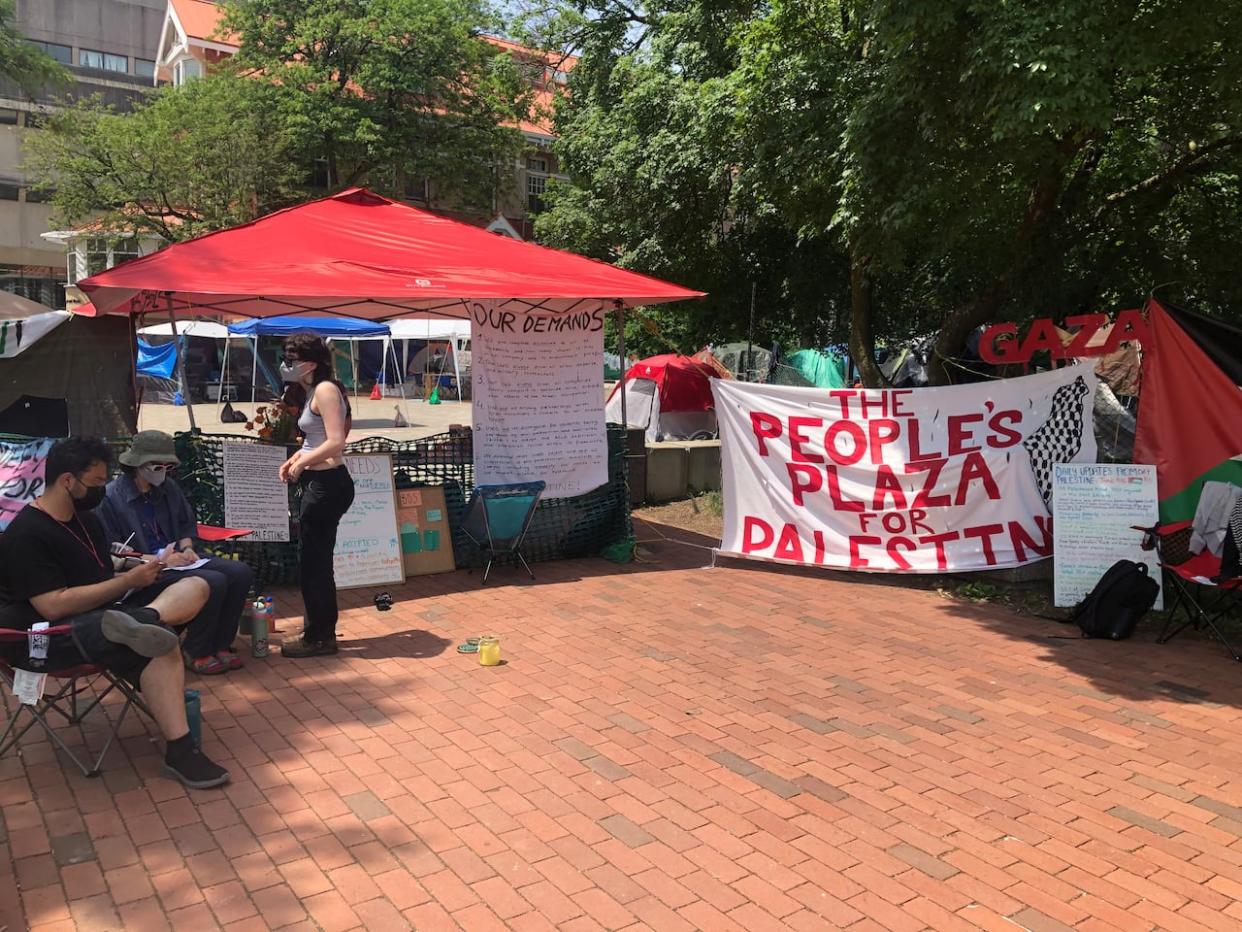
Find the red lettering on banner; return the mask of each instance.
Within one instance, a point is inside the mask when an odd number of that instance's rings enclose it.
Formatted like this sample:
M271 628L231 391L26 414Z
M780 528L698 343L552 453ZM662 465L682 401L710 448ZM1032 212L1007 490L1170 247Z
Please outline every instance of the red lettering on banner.
M863 513L864 505L862 501L847 500L843 498L840 490L837 466L825 466L825 471L829 493L834 509L844 512L853 513Z
M1118 316L1117 320L1106 341L1102 350L1102 355L1108 355L1116 351L1122 342L1131 341L1150 344L1150 332L1147 321L1140 310L1129 310L1121 312Z
M877 469L872 507L874 511L882 511L885 507L885 498L893 498L893 508L903 510L907 507L905 491L897 477L890 466L881 464Z
M868 426L870 457L872 464L880 464L883 460L883 447L894 442L900 435L900 426L898 422L891 419L883 418L869 421Z
M804 562L803 550L796 526L791 523L786 523L783 528L774 553L774 558L794 561L799 563Z
M944 507L951 504L951 498L948 494L932 495L931 493L938 483L941 472L947 463L946 459L939 458L917 462L912 462L905 465L905 474L910 474L927 471L927 475L922 488L916 495L911 505L916 508Z
M990 566L996 565L997 561L991 539L995 535L1003 533L1005 529L1002 524L991 524L968 528L963 531L964 538L979 538L986 562Z
M1021 433L1005 426L1003 421L1009 421L1015 424L1022 423L1022 412L1014 410L996 412L988 421L988 426L992 432L987 441L988 446L997 449L1001 449L1021 443L1022 437Z
M909 389L894 389L889 392L892 400L892 405L891 416L895 418L913 416L913 412L902 408L902 403L908 396L913 394L913 390Z
M774 533L772 528L767 522L760 518L751 516L745 516L743 522L743 535L742 554L750 553L767 549L774 539ZM753 535L756 530L760 535L757 540Z
M855 396L856 391L847 389L835 389L828 392L829 396L839 402L841 414L841 418L850 418L849 407L849 399Z
M791 485L792 499L794 506L805 507L804 493L821 491L823 484L823 480L820 468L811 464L787 463L786 466Z
M1042 535L1042 540L1039 544L1031 537L1019 521L1008 521L1008 528L1013 548L1018 562L1028 562L1027 548L1031 549L1038 557L1051 556L1053 540L1052 533L1052 517L1035 515L1034 519Z
M917 545L910 539L903 537L893 537L888 542L886 546L886 550L889 556L897 566L898 569L907 570L911 568L911 564L901 555L898 548L903 547L907 552L917 549Z
M818 565L823 565L825 561L825 555L826 549L824 532L818 529L813 531L814 555L814 562Z
M849 541L850 569L856 569L870 566L870 562L861 556L859 550L862 545L877 545L883 542L881 538L873 536L857 535L850 535Z
M961 472L956 497L953 503L960 506L965 504L968 496L971 480L979 480L982 484L989 500L999 500L1001 496L999 489L983 455L977 452L967 453Z
M750 417L752 430L755 436L760 456L768 456L768 451L766 443L766 439L774 439L782 435L781 420L776 416L759 412L751 412Z
M859 397L860 409L860 415L863 419L867 419L871 417L869 409L878 407L881 417L887 418L889 409L887 392L882 391L879 395L879 401L871 399L867 393L861 393Z
M947 569L947 558L944 545L948 542L958 540L960 536L958 531L950 531L937 534L925 535L919 538L920 543L927 544L934 544L936 551L938 569L943 570Z
M1001 365L1029 361L1037 351L1048 351L1053 360L1104 356L1115 352L1122 342L1132 341L1142 344L1150 341L1150 331L1148 323L1139 308L1119 312L1108 338L1102 346L1089 346L1090 341L1108 321L1107 315L1099 313L1067 316L1065 320L1066 328L1072 331L1078 327L1068 345L1063 343L1051 319L1044 318L1033 321L1025 339L1018 340L1016 324L1009 322L992 325L985 330L980 339L979 354L986 363Z
M1102 327L1107 325L1108 318L1106 314L1085 314L1066 317L1066 329L1073 331L1077 327L1073 337L1068 345L1064 349L1064 355L1069 358L1084 357L1090 355L1089 341Z
M938 451L932 451L924 452L920 446L920 423L916 418L911 418L905 423L911 462L939 459L943 458L943 454Z
M993 365L1002 365L1020 360L1022 348L1017 338L1017 326L1013 323L1002 323L987 328L981 337L979 347L980 357L986 362Z
M976 442L972 431L967 425L982 422L984 418L983 413L969 413L958 415L949 415L948 420L949 443L948 452L950 456L959 455L970 451L982 449L980 445ZM974 442L973 447L966 444Z
M789 435L791 451L791 459L796 462L822 463L825 459L817 454L806 452L802 447L810 440L802 432L803 428L823 426L823 418L795 416L791 416L788 421Z
M1060 358L1063 347L1060 337L1051 319L1038 319L1033 321L1027 336L1023 343L1023 352L1024 358L1029 359L1038 351L1046 351L1055 359Z
M866 453L866 435L862 427L857 423L846 420L838 420L829 426L825 434L824 446L829 457L833 462L839 465L849 466L858 463ZM847 434L853 441L854 447L850 453L842 453L837 445L837 438L843 433Z
M927 517L927 511L916 508L910 511L910 529L911 533L934 533L934 529L929 525L924 522Z

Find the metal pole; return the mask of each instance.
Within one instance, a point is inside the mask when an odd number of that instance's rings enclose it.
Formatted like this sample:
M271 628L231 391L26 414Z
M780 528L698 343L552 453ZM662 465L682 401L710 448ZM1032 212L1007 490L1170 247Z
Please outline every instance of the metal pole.
M754 371L753 362L754 313L756 286L756 282L752 281L752 292L750 306L748 340L746 360L746 369L748 376L744 381L752 381L753 371Z
M256 332L253 343L252 352L252 409L255 405L257 396L257 366L259 350L258 335Z
M626 377L627 366L624 329L625 323L625 307L623 302L617 300L616 304L618 324L618 349L621 361L621 377L620 390L622 421L625 432L625 448L628 454L628 419L626 395Z
M174 344L177 348L177 366L182 395L187 408L191 432L196 433L198 429L196 424L191 397L189 393L185 372L184 347L181 346L176 324L172 298L170 293L166 293L168 317L174 340Z

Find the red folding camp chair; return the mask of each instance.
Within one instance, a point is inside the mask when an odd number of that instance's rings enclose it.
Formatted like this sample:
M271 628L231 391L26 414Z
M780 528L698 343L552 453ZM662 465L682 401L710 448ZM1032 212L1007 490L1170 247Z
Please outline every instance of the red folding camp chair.
M86 663L48 673L47 690L36 705L23 704L12 694L16 668L0 656L0 686L8 724L0 738L0 757L15 747L23 736L37 724L45 731L52 742L74 762L86 777L99 776L106 755L116 738L131 706L152 717L150 711L129 683L97 665ZM82 720L98 706L109 725L106 742L92 764ZM79 729L86 761L70 748L49 720L53 713ZM0 645L27 642L32 635L31 631L0 628ZM104 699L115 690L123 696L124 701L114 721L102 705ZM51 637L70 636L71 625L52 626L36 633Z
M1224 634L1217 622L1242 602L1242 576L1234 574L1227 577L1222 576L1222 558L1214 555L1207 549L1197 555L1190 552L1189 545L1193 522L1188 520L1169 524L1137 529L1145 532L1142 548L1154 551L1174 594L1173 604L1167 609L1167 620L1156 643L1164 644L1186 629L1206 632L1220 642L1235 660L1242 661L1242 657ZM1187 618L1176 624L1176 612L1179 607L1185 609Z

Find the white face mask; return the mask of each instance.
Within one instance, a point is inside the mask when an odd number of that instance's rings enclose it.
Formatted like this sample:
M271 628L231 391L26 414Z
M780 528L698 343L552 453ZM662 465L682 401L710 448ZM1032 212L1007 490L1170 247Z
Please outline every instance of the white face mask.
M281 363L279 370L283 382L304 382L313 375L315 368L315 363L307 361L300 361L292 365Z
M167 476L167 469L154 470L147 466L143 466L138 468L138 473L141 478L149 484L157 487L163 484Z

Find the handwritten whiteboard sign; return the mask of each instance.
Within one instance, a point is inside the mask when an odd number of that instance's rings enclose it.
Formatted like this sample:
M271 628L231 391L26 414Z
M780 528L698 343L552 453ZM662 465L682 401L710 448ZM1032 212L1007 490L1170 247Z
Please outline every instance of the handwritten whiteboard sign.
M253 529L253 533L247 540L257 541L286 542L290 540L289 512L289 488L279 477L279 469L288 457L285 447L253 443L224 442L223 449L225 523L228 527Z
M577 496L608 482L607 450L601 370L605 314L601 305L563 314L523 314L476 302L472 307L472 375L475 472L479 485L544 480L548 498Z
M1151 527L1158 522L1156 466L1129 464L1055 464L1053 478L1054 542L1054 604L1066 607L1077 605L1116 561L1126 559L1147 564L1150 576L1160 583L1162 579L1155 552L1141 550L1142 532L1133 530L1134 526ZM1157 598L1155 609L1164 608L1162 591Z
M334 556L334 569L337 587L342 589L405 582L401 545L398 533L392 459L389 454L346 455L345 464L354 480L355 494L353 505L340 522Z

